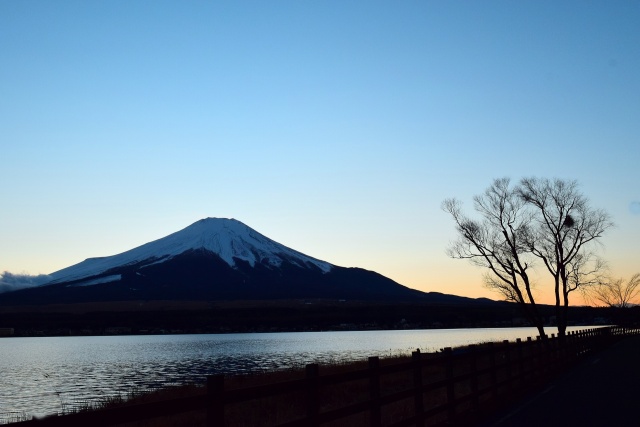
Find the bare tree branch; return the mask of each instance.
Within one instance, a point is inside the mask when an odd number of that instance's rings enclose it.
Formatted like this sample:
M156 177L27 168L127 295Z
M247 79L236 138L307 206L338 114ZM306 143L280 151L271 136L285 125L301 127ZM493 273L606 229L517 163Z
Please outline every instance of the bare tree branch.
M640 273L636 273L626 282L621 278L613 279L609 277L591 288L588 295L595 304L604 306L626 308L637 303L640 292Z
M444 200L442 208L451 215L455 223L459 238L446 250L449 256L460 259L468 259L475 265L488 269L489 273L485 277L485 285L503 296L506 300L518 303L534 326L538 328L541 336L544 336L543 321L537 309L531 286L528 270L532 262L528 241L534 216L525 209L526 203L518 197L507 178L495 179L484 194L474 197L474 207L476 212L480 214L481 220L473 220L462 214L461 203L454 199Z

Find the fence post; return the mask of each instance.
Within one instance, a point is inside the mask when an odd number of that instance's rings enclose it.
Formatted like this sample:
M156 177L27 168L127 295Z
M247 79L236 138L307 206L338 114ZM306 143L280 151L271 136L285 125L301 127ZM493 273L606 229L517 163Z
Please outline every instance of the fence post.
M555 374L558 366L557 360L558 350L558 340L555 334L551 334L549 342L550 342L549 355L549 369L550 367L549 374L551 375Z
M503 343L504 350L505 368L505 372L507 383L508 390L512 392L513 386L513 370L511 354L511 348L509 340L503 340L502 345Z
M578 332L577 331L574 337L574 351L576 355L576 359L581 358L582 358L583 354L583 348L582 335Z
M524 375L525 377L524 364L523 343L521 338L517 338L516 341L517 352L516 350L518 365L518 379L517 383L520 388L524 383Z
M470 368L471 382L472 404L472 410L476 413L479 409L478 374L477 362L478 356L477 346L472 344L468 346L470 353Z
M207 427L222 427L225 425L224 412L224 375L214 375L212 376L207 376L207 399L206 422Z
M571 331L567 336L565 340L565 356L568 365L573 365L575 361L575 331Z
M414 404L416 424L419 427L424 427L424 413L423 390L422 369L421 354L419 348L414 352L412 352L413 374L414 400Z
M368 361L369 373L370 401L371 401L370 408L370 423L371 427L381 427L381 415L380 392L380 384L379 361L379 357L369 357Z
M527 379L536 376L535 367L535 352L534 343L531 337L527 337L526 353L525 370L526 372L524 378L525 382L527 382Z
M536 336L536 343L535 350L538 357L535 373L539 381L543 381L547 377L549 365L549 352L551 348L551 338L546 337L547 342L544 343L541 336Z
M309 426L319 426L319 421L318 417L319 413L319 397L318 384L319 368L318 364L308 364L305 369L306 373L307 387L307 421Z
M453 354L451 346L444 349L446 361L446 375L447 403L447 409L448 419L451 424L455 417L455 399L454 386L453 363Z
M490 369L490 383L492 398L497 400L497 372L495 356L495 347L493 341L488 344L488 349Z
M609 328L601 328L603 337L603 345L602 347L610 346L613 342L613 340L611 334L611 329Z
M557 350L557 364L559 369L563 369L565 366L565 346L567 338L566 332L564 336L558 335Z

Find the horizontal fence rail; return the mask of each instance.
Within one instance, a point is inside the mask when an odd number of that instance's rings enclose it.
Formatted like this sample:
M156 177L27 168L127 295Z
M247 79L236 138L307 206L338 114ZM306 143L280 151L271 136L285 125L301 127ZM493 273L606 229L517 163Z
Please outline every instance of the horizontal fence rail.
M322 375L317 364L307 364L303 378L238 389L226 389L224 376L207 376L207 392L197 396L76 413L16 423L21 426L58 426L79 425L108 426L161 417L173 416L192 411L205 412L205 426L257 425L255 418L242 421L247 417L261 416L249 412L265 412L258 424L282 427L333 425L366 425L374 427L389 426L397 427L454 424L481 413L506 396L512 396L542 384L554 375L575 364L588 355L624 338L640 335L640 328L605 327L569 333L564 337L551 337L472 345L455 349L447 348L437 353L413 352L411 358L403 362L385 364L376 357L369 358L367 367Z

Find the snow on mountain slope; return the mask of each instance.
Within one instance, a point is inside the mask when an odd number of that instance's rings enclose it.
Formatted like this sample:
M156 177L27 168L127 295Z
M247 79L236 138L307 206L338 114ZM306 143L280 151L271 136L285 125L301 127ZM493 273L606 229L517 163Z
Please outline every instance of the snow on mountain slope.
M98 258L90 258L82 262L50 274L52 280L48 284L80 280L84 278L98 275L114 268L143 262L148 265L166 260L190 250L204 249L215 253L229 265L235 267L235 259L243 260L253 266L257 263L278 267L285 261L303 268L316 267L326 273L333 268L332 264L310 257L278 243L255 231L236 219L208 218L198 221L182 230L117 255Z

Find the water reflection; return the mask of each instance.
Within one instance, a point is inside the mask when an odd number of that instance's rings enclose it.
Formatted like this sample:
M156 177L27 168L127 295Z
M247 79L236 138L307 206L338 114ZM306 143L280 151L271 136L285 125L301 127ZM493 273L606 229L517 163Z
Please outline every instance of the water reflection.
M82 337L7 338L0 341L0 421L11 413L25 413L38 416L54 413L103 398L120 394L124 395L133 390L149 390L165 386L204 381L208 374L241 374L301 367L309 363L326 364L365 359L370 356L386 357L401 354L407 354L419 347L423 351L434 351L444 347L464 345L487 341L513 340L537 335L535 328L510 328L506 329L483 329L337 332L202 335Z

